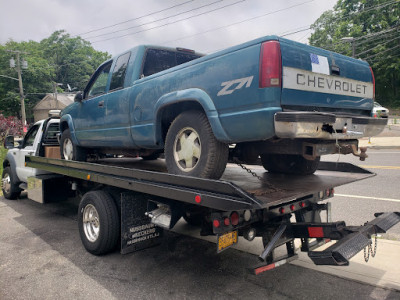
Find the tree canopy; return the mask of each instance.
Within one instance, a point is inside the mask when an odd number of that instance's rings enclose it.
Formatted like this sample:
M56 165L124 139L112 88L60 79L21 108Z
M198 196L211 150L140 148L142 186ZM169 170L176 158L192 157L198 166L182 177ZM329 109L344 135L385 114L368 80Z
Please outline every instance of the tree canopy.
M314 31L309 40L311 45L337 52L345 55L352 56L353 52L353 42L354 46L355 57L368 61L374 72L376 83L376 98L378 102L391 107L400 107L400 0L339 0L333 9L323 13L320 17L311 27ZM344 40L342 38L353 38Z
M95 50L88 42L79 37L72 37L62 30L55 32L49 37L39 42L31 41L16 42L12 40L7 41L4 45L0 44L0 112L6 116L20 116L20 109L19 90L18 81L9 78L7 77L17 78L17 73L16 68L10 68L9 60L13 57L15 60L15 54L6 50L21 51L21 59L28 61L28 69L22 69L22 76L26 107L27 117L32 116L32 108L48 93L54 92L54 83L63 84L58 86L58 91L61 92L68 89L68 85L73 89L77 91L82 90L92 74L99 65L110 57L108 53Z

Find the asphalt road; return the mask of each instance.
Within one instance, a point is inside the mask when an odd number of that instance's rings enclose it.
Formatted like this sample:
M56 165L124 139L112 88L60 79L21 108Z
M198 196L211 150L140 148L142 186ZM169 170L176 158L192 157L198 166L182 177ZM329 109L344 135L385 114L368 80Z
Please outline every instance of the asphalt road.
M76 216L77 202L67 202L43 206L27 199L9 201L0 198L0 300L15 299L258 299L400 299L400 292L367 285L300 267L288 264L258 276L250 275L245 268L257 262L256 256L233 249L229 249L220 254L216 254L216 245L206 241L170 232L166 233L162 245L122 256L117 252L105 256L95 257L84 250L79 239Z
M331 200L332 204L332 217L334 221L345 220L347 225L361 225L373 219L376 212L391 212L395 211L400 212L400 150L392 149L384 149L380 150L370 149L366 153L370 156L362 163L358 158L351 155L331 155L324 157L324 160L348 162L361 166L377 174L377 176L347 185L335 188L335 197ZM400 240L400 224L396 224L384 237L389 239Z
M117 252L104 256L96 257L86 252L80 242L76 219L77 203L72 201L63 203L41 205L28 199L9 201L0 197L0 299L190 299L252 299L256 298L287 299L400 299L400 292L376 287L288 264L258 276L249 275L246 268L258 262L256 256L233 249L229 249L220 254L216 254L216 245L206 241L170 232L166 233L161 245L134 253L121 255ZM348 225L359 225L374 218L374 212L389 211L400 211L400 150L385 150L368 150L369 157L364 163L351 156L327 156L327 160L350 162L364 167L376 173L375 177L340 187L335 189L336 196L331 200L333 220L345 220ZM395 225L385 237L400 240L400 225Z

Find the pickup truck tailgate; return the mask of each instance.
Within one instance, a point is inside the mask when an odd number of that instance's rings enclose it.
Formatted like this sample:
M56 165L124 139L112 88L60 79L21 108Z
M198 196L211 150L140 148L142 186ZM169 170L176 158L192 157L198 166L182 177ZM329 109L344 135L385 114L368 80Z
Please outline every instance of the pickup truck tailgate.
M280 43L282 59L282 84L281 105L284 110L309 111L320 112L345 113L356 115L369 116L373 105L374 81L372 72L367 62L355 59L322 49L294 42L284 39L279 39Z

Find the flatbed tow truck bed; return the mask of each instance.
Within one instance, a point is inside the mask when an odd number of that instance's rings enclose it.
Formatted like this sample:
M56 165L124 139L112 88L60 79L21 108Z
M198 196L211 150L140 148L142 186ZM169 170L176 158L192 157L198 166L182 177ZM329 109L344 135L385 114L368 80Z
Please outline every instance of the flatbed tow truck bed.
M262 180L232 164L229 163L221 180L216 180L188 177L168 174L163 160L145 161L138 159L113 158L100 160L95 163L86 163L38 157L29 155L26 160L28 166L68 176L87 180L97 182L143 193L152 194L186 202L193 203L194 196L202 195L202 206L222 210L259 209L271 208L315 193L374 176L375 174L362 168L347 163L321 162L319 170L314 174L309 176L281 174L272 174L263 170L258 172Z
M218 253L238 242L238 235L250 240L257 236L262 236L265 248L259 257L263 264L253 269L255 274L265 271L295 258L294 238L301 238L301 250L307 252L314 263L324 265L349 265L349 259L364 248L372 249L371 235L385 232L400 221L400 212L374 214L376 218L363 226L348 226L343 222L322 222L320 214L326 210L329 216L330 205L318 203L333 196L333 189L339 186L371 177L376 174L348 163L321 162L318 170L311 176L271 174L257 167L256 172L229 163L221 180L205 179L167 174L164 160L146 161L139 159L117 158L102 159L94 163L70 161L32 156L26 156L27 167L36 168L60 175L77 186L85 186L85 193L81 202L86 203L85 197L88 193L92 199L94 193L103 193L111 187L119 189L121 200L119 205L121 246L121 253L134 251L153 244L148 241L161 235L153 227L171 229L182 215L189 222L192 215L201 217L201 235L217 235ZM287 257L276 259L273 254L274 248L286 244ZM312 251L329 239L338 241L323 251ZM81 233L82 242L88 251L99 255L106 251L94 252L88 247L85 235ZM296 222L290 220L294 214ZM82 207L79 212L87 211ZM127 198L126 192L131 193ZM90 205L95 206L93 200Z

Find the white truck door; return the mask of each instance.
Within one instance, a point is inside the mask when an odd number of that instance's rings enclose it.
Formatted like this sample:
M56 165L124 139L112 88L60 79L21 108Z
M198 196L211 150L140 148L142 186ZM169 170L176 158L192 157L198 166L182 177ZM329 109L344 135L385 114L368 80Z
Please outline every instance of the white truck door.
M15 156L16 162L16 171L19 179L23 182L27 182L27 178L33 175L33 168L27 167L25 165L25 155L35 155L38 143L40 142L40 138L41 134L37 134L41 132L41 128L43 123L37 123L32 127L31 127L24 139L20 149L13 149L13 153L16 157Z

